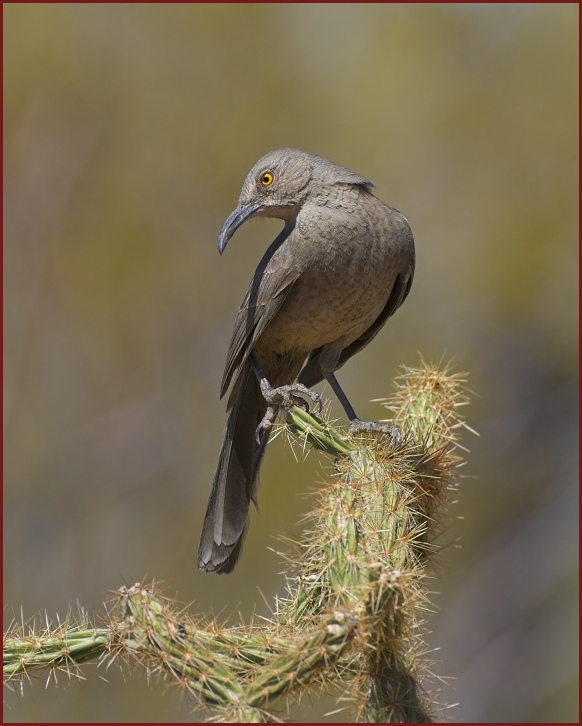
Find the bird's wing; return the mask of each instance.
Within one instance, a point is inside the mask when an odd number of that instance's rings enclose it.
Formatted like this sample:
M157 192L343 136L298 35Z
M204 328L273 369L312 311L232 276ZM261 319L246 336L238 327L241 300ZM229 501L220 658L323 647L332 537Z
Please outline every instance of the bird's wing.
M412 282L412 276L406 278L401 275L397 275L393 284L387 303L378 317L368 329L356 340L341 351L336 370L345 364L349 358L362 349L375 337L388 319L400 306L408 295ZM319 363L319 358L322 348L318 348L310 353L304 367L298 377L298 381L309 388L324 380Z
M221 388L221 398L225 393L234 377L247 359L261 334L280 308L292 286L299 276L299 272L294 263L288 247L281 246L292 231L286 227L268 249L256 270L252 281L240 306L235 323L228 352Z

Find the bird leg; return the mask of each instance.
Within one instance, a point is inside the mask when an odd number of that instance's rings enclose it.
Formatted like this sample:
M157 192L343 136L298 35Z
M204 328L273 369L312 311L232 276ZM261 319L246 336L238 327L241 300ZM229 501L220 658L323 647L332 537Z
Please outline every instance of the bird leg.
M257 442L260 442L260 433L271 428L278 409L281 407L285 410L289 410L293 406L300 406L309 411L309 407L303 396L309 397L318 407L318 413L323 409L323 401L320 395L299 382L274 388L270 384L255 356L251 354L250 359L263 396L267 404L267 410L256 431Z
M342 406L350 422L348 433L353 434L362 431L389 434L395 441L396 445L400 444L401 438L400 431L396 427L377 422L363 421L358 418L354 410L333 373L329 373L324 376L330 384Z

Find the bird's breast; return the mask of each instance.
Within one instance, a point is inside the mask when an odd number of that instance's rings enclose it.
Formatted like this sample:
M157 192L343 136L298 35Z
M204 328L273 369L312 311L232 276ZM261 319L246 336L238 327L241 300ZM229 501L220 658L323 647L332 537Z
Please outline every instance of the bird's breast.
M398 274L408 273L411 264L410 253L400 229L402 216L387 207L373 197L369 197L368 207L350 211L336 207L317 207L306 209L299 215L295 229L277 253L290 262L298 274L283 303L262 334L258 346L279 353L294 350L309 351L340 340L345 347L367 331L384 309Z
M388 298L392 286L393 276L375 268L371 260L366 264L360 263L352 257L340 261L332 257L306 266L288 293L285 300L273 319L261 336L259 345L280 353L290 350L301 350L306 352L346 337L350 339L346 344L355 340L368 329L381 312Z

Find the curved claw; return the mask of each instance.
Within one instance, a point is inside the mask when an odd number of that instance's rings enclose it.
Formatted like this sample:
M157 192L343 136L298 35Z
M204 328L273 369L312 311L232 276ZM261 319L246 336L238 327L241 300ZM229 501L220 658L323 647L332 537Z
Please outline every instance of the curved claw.
M295 393L301 393L309 397L318 407L318 413L321 413L323 409L323 400L321 396L315 391L306 387L306 386L300 383L296 383L288 388L292 388ZM307 402L303 401L307 407L307 411L309 411L309 406L308 408Z
M304 405L309 412L309 406L302 396L308 396L318 407L319 414L323 409L323 401L320 395L299 382L274 388L271 387L266 378L260 379L260 386L262 394L270 408L280 406L284 408L289 408L293 405ZM273 415L270 420L275 416Z
M362 421L356 418L351 421L348 431L351 434L361 431L370 432L375 432L385 434L389 434L394 440L396 446L400 445L402 440L402 436L398 428L390 425L377 422L370 422Z
M275 410L272 406L268 406L266 412L261 421L257 427L255 431L255 438L256 442L260 445L261 441L261 432L271 429L273 421L275 417Z
M317 414L321 414L323 410L323 400L321 396L317 393L314 391L311 392L315 395L311 398L317 405Z

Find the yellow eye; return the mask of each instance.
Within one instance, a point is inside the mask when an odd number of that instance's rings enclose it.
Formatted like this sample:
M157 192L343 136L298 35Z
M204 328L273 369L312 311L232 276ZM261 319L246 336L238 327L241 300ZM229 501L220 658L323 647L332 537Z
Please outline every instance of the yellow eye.
M260 181L263 186L268 186L272 184L274 180L274 177L272 173L268 172L266 172L261 176Z

